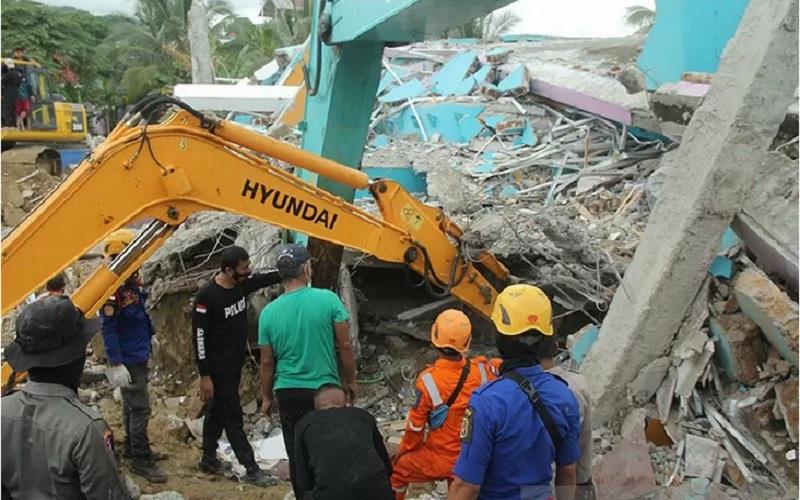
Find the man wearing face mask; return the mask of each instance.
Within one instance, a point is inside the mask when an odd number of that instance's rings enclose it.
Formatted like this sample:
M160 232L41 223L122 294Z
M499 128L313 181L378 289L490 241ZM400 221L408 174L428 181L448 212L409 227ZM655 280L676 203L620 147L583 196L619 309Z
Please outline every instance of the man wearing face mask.
M151 340L155 332L146 307L147 294L142 288L138 272L135 272L107 301L101 309L103 341L108 362L106 375L112 385L120 387L122 398L122 408L125 437L123 455L132 460L130 470L154 483L165 483L168 477L156 463L167 457L151 449L147 430L150 413L148 385L148 364L151 354ZM133 241L136 233L126 228L111 233L104 243L104 254L107 259L113 259Z
M314 396L317 389L326 384L340 385L345 391L351 405L355 397L355 356L349 339L348 312L339 297L330 290L311 287L312 266L308 249L296 243L281 248L276 262L285 292L262 310L259 320L259 343L261 347L261 371L262 413L269 416L273 403L273 389L277 398L283 438L289 459L291 479L296 498L301 498L302 490L297 478L296 468L294 427L304 415L314 410Z
M16 339L7 347L6 358L16 372L28 372L29 380L20 391L2 398L2 498L24 499L45 498L107 500L125 500L129 497L117 472L113 451L113 437L104 420L96 409L83 404L78 399L77 390L84 365L86 346L100 327L98 319L86 320L66 296L45 296L22 309L16 321Z
M261 486L274 485L277 481L259 468L243 428L243 420L239 394L239 384L247 347L247 295L257 290L281 282L277 272L251 275L250 258L246 250L236 245L222 251L220 270L210 281L201 287L195 299L192 318L193 340L200 379L201 399L210 402L203 426L203 454L198 467L203 471L212 474L224 473L226 467L217 457L217 443L224 430L238 460L246 469L245 482Z

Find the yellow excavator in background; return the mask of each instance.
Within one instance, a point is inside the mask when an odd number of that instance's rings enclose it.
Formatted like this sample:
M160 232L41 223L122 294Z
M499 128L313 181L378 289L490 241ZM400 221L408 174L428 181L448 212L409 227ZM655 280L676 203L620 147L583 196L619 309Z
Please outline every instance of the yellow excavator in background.
M213 116L202 114L173 97L151 96L137 104L99 147L2 242L2 314L9 310L115 230L137 222L150 221L131 244L112 261L99 267L71 298L88 317L193 213L210 210L233 212L370 254L384 261L403 264L421 276L421 283L435 297L451 294L488 318L498 290L510 279L508 270L488 251L472 255L461 242L462 230L440 210L420 202L393 180L371 179L364 173ZM375 216L271 164L266 158L281 160L356 189L370 189L382 216ZM150 123L153 116L163 116L159 123Z
M67 102L63 96L52 92L53 85L47 70L34 61L11 59L14 67L23 71L32 90L32 105L28 129L20 129L13 126L3 126L0 135L0 144L2 152L23 145L39 145L39 147L32 147L23 155L30 162L50 164L51 173L56 173L57 168L76 162L87 153L85 146L79 146L86 141L88 132L87 112L82 104Z

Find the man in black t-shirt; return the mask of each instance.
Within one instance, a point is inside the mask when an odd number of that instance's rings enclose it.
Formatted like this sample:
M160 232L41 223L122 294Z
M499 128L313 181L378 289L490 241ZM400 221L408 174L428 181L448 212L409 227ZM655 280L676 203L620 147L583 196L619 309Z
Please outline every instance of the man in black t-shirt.
M305 415L295 426L295 438L296 476L299 493L298 500L394 500L394 495L390 483L392 468L382 437L377 428L375 419L365 410L346 406L347 396L341 387L327 383L317 390L314 398L315 410Z
M262 486L276 484L275 480L259 468L243 428L242 412L239 397L239 386L242 368L246 354L247 332L247 295L257 290L281 282L277 272L251 275L249 254L242 247L232 246L223 251L221 257L221 270L214 278L200 288L194 302L192 321L193 341L198 370L201 377L200 384L201 400L210 402L203 425L203 454L198 467L205 472L216 474L224 472L226 467L217 457L217 443L224 430L238 460L247 470L245 482Z

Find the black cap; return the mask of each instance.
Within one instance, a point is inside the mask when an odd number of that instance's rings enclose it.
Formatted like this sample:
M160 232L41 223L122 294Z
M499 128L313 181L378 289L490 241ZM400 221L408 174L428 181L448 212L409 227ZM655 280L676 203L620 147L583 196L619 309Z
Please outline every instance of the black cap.
M284 279L293 276L293 274L298 267L310 259L310 255L308 251L304 246L297 244L286 244L279 252L276 262L276 266L278 270L280 277Z
M86 319L67 296L45 296L23 308L16 320L16 338L7 348L6 355L8 362L15 371L20 372L37 367L50 368L65 365L79 358L85 354L86 345L100 329L100 318Z

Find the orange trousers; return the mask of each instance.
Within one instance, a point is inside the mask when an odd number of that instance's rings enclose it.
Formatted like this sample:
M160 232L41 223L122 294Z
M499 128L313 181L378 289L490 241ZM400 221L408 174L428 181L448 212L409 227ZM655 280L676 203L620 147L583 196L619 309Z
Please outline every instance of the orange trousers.
M453 480L452 471L458 456L453 457L433 452L424 446L417 449L407 452L399 456L394 463L391 485L395 493L396 500L404 500L408 484L445 480L449 483Z

